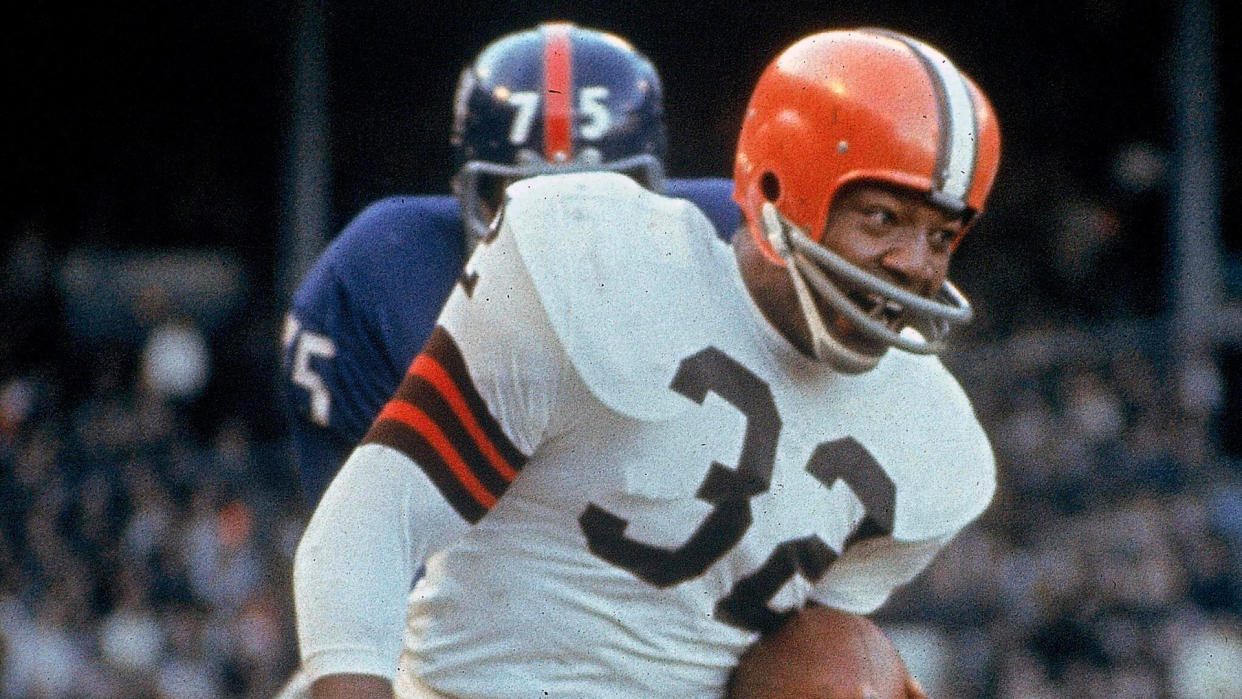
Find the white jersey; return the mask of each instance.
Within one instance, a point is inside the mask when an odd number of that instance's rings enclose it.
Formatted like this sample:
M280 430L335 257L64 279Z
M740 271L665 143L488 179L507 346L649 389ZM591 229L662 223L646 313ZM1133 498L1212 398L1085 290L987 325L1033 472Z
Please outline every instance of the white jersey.
M408 625L396 685L406 695L433 692L464 697L719 696L735 661L759 633L810 601L859 613L871 612L920 571L952 536L982 512L994 493L994 457L965 395L937 359L890 351L871 372L847 377L802 356L765 322L745 290L731 251L693 206L646 192L619 174L590 174L533 178L514 185L501 224L473 259L440 318L440 326L355 457L402 464L425 475L426 496L448 502L465 523L413 522L414 531L465 532L445 547L434 541L425 574L409 598Z

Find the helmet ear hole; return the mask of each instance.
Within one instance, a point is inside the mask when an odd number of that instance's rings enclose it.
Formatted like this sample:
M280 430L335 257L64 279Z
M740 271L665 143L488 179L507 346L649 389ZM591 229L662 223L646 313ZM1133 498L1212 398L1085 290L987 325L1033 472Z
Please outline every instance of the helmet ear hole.
M775 174L768 170L761 176L759 184L761 192L767 202L774 202L780 197L781 189L779 180Z

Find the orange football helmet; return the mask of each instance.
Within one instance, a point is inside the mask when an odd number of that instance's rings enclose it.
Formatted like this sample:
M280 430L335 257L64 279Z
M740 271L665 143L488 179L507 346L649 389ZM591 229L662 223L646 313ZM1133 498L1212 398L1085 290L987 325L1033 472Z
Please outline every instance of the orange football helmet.
M768 66L754 89L739 136L734 175L734 197L765 257L788 268L811 332L815 355L853 374L873 367L880 358L853 352L831 336L811 298L808 286L867 335L914 353L940 352L951 325L969 322L972 312L964 296L947 281L935 298L922 297L856 267L820 244L834 197L845 184L863 180L890 183L925 193L932 203L973 220L981 211L998 169L1000 150L999 124L985 95L940 52L915 38L884 30L863 29L817 33L794 43ZM873 310L894 303L908 311L918 335L892 330ZM868 296L868 309L849 297L845 289Z

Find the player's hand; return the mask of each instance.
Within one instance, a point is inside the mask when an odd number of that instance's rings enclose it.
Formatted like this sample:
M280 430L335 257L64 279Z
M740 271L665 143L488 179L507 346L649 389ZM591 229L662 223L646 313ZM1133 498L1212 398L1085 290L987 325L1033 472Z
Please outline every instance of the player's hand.
M372 675L352 674L338 674L325 676L315 681L312 687L312 695L314 699L393 699L394 695L391 683L385 678Z

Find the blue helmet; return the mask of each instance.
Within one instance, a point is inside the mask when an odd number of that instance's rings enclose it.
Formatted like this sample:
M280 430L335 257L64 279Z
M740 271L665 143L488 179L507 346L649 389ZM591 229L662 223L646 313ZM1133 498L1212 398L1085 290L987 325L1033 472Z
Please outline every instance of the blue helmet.
M653 64L626 41L614 35L565 23L551 23L504 36L487 46L461 74L456 93L452 139L458 167L453 183L468 231L474 239L485 236L488 222L508 182L535 175L580 170L612 170L626 173L655 192L663 189L666 143L661 82Z

